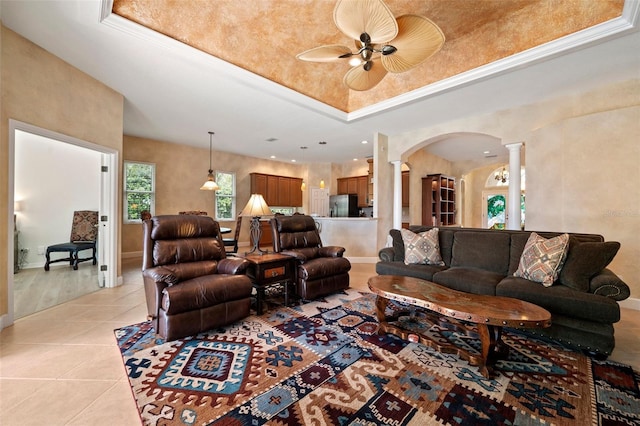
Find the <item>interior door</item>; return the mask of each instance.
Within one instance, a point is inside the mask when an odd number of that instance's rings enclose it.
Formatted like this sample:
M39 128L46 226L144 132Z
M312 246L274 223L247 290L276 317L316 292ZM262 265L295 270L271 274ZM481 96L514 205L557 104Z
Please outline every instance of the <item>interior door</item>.
M483 227L491 229L506 229L507 215L507 207L508 189L497 189L495 190L491 190L483 191Z
M99 284L102 287L115 287L117 279L115 252L115 233L116 229L115 222L117 219L115 194L114 194L117 183L117 158L116 154L109 154L103 153L101 157L101 168L99 212L98 255L98 260L99 270L98 274Z
M483 191L483 227L491 229L506 229L506 225L508 217L508 189L499 189ZM520 199L520 216L522 229L524 229L525 217L525 196L524 192L521 192Z
M311 188L311 214L316 214L319 216L328 216L329 208L329 197L328 190L324 189L316 188Z

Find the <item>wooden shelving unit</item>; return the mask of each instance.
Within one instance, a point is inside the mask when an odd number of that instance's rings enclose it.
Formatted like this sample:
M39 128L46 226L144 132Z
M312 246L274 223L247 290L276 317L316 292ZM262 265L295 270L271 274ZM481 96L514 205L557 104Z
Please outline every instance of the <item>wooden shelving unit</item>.
M441 174L432 174L422 178L422 225L450 226L456 224L456 211L455 198L456 194L455 187L455 178L446 176Z

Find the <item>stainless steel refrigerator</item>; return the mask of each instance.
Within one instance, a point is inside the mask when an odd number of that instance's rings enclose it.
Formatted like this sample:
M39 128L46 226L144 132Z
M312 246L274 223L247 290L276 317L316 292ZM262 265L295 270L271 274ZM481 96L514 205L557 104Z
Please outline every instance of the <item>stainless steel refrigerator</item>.
M358 217L359 213L357 195L355 194L350 194L346 195L336 195L330 196L330 202L329 206L330 210L330 216L335 217Z

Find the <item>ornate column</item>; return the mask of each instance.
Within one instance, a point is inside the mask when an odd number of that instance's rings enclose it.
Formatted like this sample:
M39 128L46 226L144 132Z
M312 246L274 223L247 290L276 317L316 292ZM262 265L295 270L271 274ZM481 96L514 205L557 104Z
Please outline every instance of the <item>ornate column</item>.
M402 225L402 186L401 161L397 160L395 161L391 161L394 167L393 174L393 229L401 229Z
M517 230L521 229L521 212L520 205L521 183L521 167L520 154L523 143L521 142L504 145L509 151L509 175L508 198L507 215L508 213L507 225L507 229L513 230Z

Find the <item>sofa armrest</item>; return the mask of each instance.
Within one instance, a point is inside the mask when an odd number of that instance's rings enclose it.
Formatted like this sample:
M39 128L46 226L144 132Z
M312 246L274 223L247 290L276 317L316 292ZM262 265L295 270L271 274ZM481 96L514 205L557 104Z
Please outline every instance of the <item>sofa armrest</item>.
M395 251L393 247L385 247L380 250L378 254L381 261L387 262L391 262L394 261L395 253Z
M221 259L218 263L218 273L224 274L228 274L237 275L245 274L250 262L245 259L241 258L227 258Z
M343 257L343 253L345 252L345 248L344 247L336 246L326 246L319 248L319 256L324 257Z
M627 299L630 295L630 289L627 284L618 277L615 273L610 270L605 268L605 269L591 279L590 284L589 292L595 294L611 298L617 301L621 301Z

